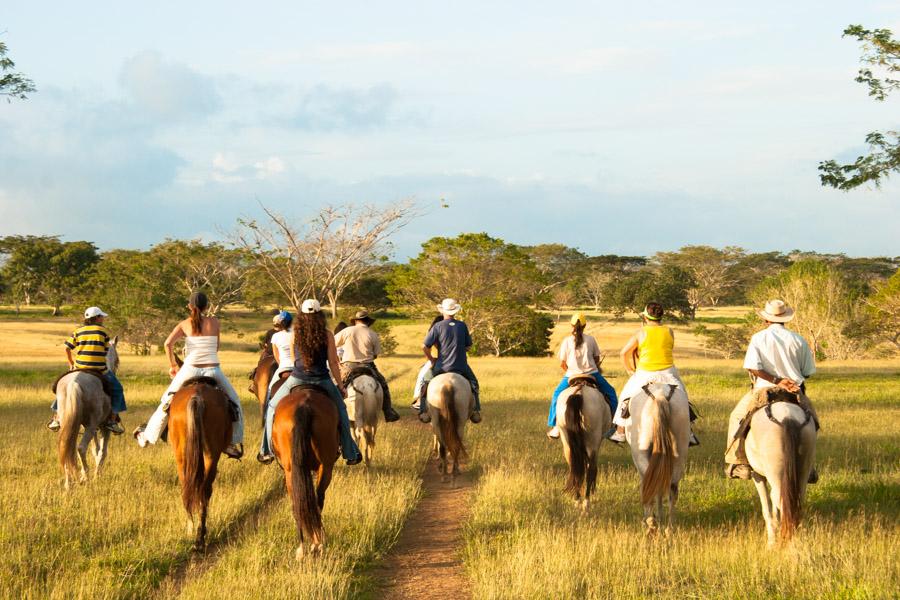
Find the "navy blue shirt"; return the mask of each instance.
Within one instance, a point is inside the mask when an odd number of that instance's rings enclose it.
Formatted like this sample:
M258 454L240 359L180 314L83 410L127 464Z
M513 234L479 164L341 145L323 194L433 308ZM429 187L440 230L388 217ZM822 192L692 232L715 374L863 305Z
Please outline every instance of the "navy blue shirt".
M445 319L431 327L423 343L425 347L438 346L438 357L434 366L435 371L455 372L467 366L466 349L472 345L472 340L465 322L453 319Z
M329 377L329 373L327 359L327 346L320 351L313 364L309 366L305 365L301 355L296 349L297 355L292 373L292 376L303 379L321 379Z

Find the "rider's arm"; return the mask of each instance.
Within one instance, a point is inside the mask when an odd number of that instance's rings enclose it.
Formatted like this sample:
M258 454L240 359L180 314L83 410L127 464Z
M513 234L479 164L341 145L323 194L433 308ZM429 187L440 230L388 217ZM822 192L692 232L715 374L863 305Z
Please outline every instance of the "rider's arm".
M185 334L181 323L179 323L173 330L165 341L165 349L170 365L169 374L173 377L179 371L174 352L174 343L185 336Z
M343 396L347 395L343 386L340 371L340 363L337 354L336 346L333 334L332 335L329 331L327 335L328 351L328 362L332 376L339 390Z
M423 346L423 352L426 359L433 365L435 361L435 359L432 355L430 346Z
M273 356L275 360L276 365L280 365L281 361L279 355L279 351L277 346L273 345L272 348L273 352Z
M71 350L67 347L65 347L66 354L69 367L70 371L74 366L74 361Z
M626 370L629 374L633 373L632 365L630 363L630 358L638 346L638 334L634 334L625 344L620 353L621 360Z
M795 393L800 389L796 382L787 378L781 378L775 375L773 375L763 370L752 369L748 369L751 374L756 377L782 388Z

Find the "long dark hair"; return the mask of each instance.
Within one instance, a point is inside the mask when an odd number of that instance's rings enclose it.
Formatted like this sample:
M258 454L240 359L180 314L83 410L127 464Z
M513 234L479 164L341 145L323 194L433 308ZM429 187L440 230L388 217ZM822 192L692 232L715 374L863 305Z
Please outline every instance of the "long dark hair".
M583 333L585 326L580 320L573 325L573 334L574 338L575 348L580 348L584 341Z
M191 327L193 335L199 335L202 331L202 312L208 307L208 298L203 292L194 292L189 299L190 317Z
M312 313L299 313L294 321L295 343L299 351L300 356L305 367L310 369L323 355L327 357L328 346L327 337L330 333L327 328L324 314L320 311Z

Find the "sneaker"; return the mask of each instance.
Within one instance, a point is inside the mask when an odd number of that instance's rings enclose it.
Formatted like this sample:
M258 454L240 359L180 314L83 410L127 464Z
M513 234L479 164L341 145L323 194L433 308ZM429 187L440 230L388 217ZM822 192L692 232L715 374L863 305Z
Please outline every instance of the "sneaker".
M258 462L265 465L269 464L275 460L275 456L272 454L264 454L260 452L256 457Z
M606 438L615 443L620 444L628 442L624 432L619 432L617 428L612 428L605 436Z
M700 445L700 441L699 440L693 431L691 431L690 434L689 443L689 447L699 446Z
M348 466L352 466L358 464L362 461L362 457L361 455L357 455L357 457L353 459L348 459L347 458L346 463Z
M394 422L400 420L400 416L393 408L389 408L384 410L384 414L385 422Z
M748 464L726 464L725 469L726 477L733 479L750 480L753 470Z
M475 410L477 411L473 411L470 417L471 422L475 424L482 422L482 418L479 411Z
M420 408L420 405L418 401L413 401L410 406L414 409L417 410Z
M115 421L108 421L101 426L106 430L116 435L122 435L125 431L121 424Z
M559 427L555 426L549 430L546 434L548 438L553 439L559 439L560 437L560 432Z
M418 415L418 419L423 423L429 423L431 422L431 418L428 412L423 412Z
M136 440L140 448L144 448L148 445L148 441L144 435L145 425L141 425L136 428L133 432L133 436Z
M58 416L54 415L50 421L47 424L48 429L54 432L58 432L61 426Z
M242 444L233 444L229 444L225 449L224 452L229 458L236 459L240 459L243 455L243 449Z

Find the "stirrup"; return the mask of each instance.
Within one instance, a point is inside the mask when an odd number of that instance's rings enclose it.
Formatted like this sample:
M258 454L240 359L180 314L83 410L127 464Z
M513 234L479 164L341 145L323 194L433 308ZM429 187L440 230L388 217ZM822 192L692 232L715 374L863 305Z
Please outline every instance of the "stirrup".
M747 480L751 479L753 471L751 466L747 464L726 464L725 469L726 478L735 479Z
M230 458L240 460L243 455L243 446L240 442L236 444L230 444L224 449L224 454Z

